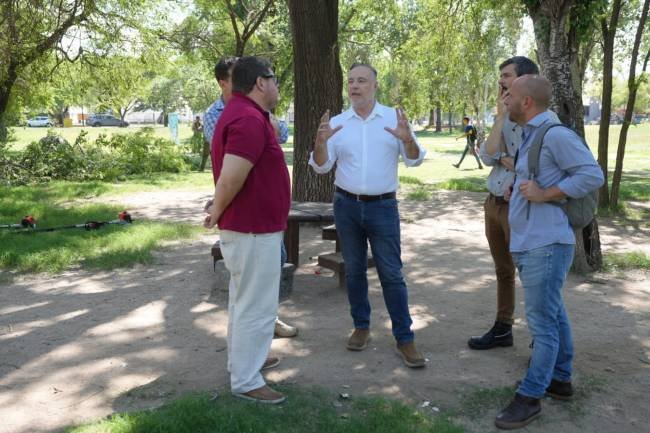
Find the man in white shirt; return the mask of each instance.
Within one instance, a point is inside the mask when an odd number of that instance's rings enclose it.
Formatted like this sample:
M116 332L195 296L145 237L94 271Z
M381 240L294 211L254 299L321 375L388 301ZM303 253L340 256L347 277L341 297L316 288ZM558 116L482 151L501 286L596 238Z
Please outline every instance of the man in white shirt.
M336 163L334 207L335 222L346 267L346 279L351 312L355 328L348 341L347 349L357 351L365 349L370 339L370 318L371 308L368 300L367 251L369 242L378 272L386 305L392 321L392 331L397 343L397 351L408 367L425 367L425 360L414 344L414 334L411 330L412 322L408 306L408 292L401 270L400 223L396 195L398 184L397 166L400 154L408 167L420 165L426 152L417 142L403 111L383 106L376 101L377 73L372 66L365 64L353 64L348 73L348 91L351 108L329 120L329 110L322 117L313 151L309 163L317 173L327 173Z

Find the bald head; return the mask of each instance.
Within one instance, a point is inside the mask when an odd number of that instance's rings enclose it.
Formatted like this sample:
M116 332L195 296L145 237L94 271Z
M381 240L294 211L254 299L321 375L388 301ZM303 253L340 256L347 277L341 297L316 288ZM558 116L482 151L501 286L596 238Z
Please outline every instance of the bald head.
M540 109L545 110L547 109L550 103L552 92L552 88L549 80L542 76L538 75L531 75L527 74L518 78L513 82L513 86L518 86L521 90L523 97L527 96L531 98L535 106Z
M524 75L514 80L504 100L510 120L511 120L522 126L538 114L548 109L551 97L551 83L545 78L538 75Z

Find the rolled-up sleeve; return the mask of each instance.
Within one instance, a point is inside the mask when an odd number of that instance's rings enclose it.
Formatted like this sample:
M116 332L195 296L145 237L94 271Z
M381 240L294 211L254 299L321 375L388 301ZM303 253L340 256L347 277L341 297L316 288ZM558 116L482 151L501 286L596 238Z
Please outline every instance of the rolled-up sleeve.
M426 150L421 146L415 135L415 134L411 133L413 139L418 148L419 153L417 159L409 159L406 154L405 144L399 139L400 149L400 153L404 162L407 167L415 167L421 165L424 159L426 154Z
M313 155L314 151L310 152L309 165L313 168L316 173L320 174L324 174L330 171L334 165L336 161L336 157L335 150L332 140L328 140L327 145L328 156L328 160L320 167L315 161Z
M575 134L567 129L561 128L555 128L547 133L551 139L549 143L551 151L560 169L570 174L558 183L558 188L569 197L575 198L579 198L583 197L592 191L600 187L604 182L604 177L601 169L590 150Z
M484 141L479 148L479 156L483 163L488 166L494 166L498 164L499 158L501 154L498 150L494 155L487 154L487 147L485 141ZM502 135L500 139L502 144L499 148L503 148L503 136Z

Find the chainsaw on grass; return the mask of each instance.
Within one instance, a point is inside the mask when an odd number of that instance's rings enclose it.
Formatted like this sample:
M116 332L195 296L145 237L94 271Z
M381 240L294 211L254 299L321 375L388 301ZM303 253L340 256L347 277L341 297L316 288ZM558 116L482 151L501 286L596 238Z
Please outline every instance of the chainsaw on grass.
M125 210L118 214L118 219L109 221L88 221L84 223L70 225L40 228L36 228L35 219L32 217L26 217L21 220L21 224L17 224L1 226L0 227L8 227L16 229L13 233L23 233L46 232L68 229L82 228L88 231L92 230L96 230L106 225L124 225L133 223L133 219L129 213Z
M19 224L4 224L0 225L0 228L5 229L25 229L29 228L36 229L36 220L33 216L29 215L22 218Z

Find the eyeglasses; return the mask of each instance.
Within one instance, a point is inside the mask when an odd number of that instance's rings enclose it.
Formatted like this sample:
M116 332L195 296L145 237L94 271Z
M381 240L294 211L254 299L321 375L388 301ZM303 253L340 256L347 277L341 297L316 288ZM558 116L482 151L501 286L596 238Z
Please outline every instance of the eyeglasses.
M274 83L279 86L279 81L276 75L272 73L267 73L269 74L265 74L261 75L262 78L273 79Z

